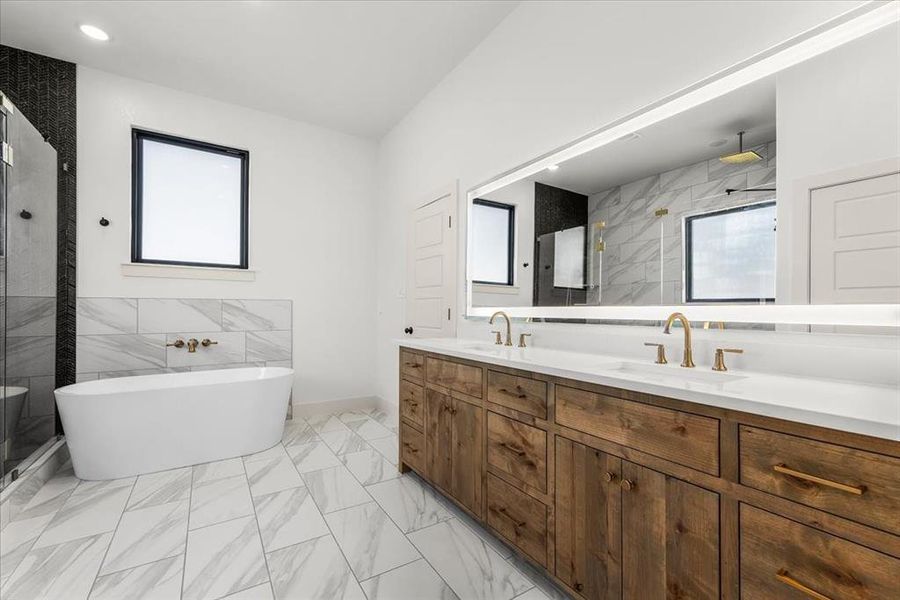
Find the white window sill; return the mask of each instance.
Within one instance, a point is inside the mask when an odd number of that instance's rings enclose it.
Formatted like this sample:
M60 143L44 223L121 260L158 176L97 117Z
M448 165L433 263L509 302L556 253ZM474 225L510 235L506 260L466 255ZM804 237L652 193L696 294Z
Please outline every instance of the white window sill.
M513 286L500 284L496 284L474 283L472 289L474 293L501 294L517 295L519 292L519 287L514 285Z
M122 274L127 277L138 277L209 280L244 281L255 281L255 270L208 267L169 265L145 263L126 263L121 265Z

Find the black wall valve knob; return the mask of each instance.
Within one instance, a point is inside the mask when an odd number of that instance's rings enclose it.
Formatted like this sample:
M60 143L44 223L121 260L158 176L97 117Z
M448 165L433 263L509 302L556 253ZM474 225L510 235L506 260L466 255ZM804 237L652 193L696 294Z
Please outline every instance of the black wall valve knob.
M29 220L33 217L32 213L27 210L23 209L19 214L20 217L25 220Z
M99 221L99 224L103 227L107 227L110 223L110 221L104 217L101 217Z

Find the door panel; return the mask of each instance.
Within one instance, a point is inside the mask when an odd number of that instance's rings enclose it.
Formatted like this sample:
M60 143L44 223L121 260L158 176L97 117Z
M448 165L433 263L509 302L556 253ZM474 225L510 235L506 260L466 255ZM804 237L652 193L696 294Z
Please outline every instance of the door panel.
M452 399L452 445L453 451L452 466L452 493L457 500L479 517L482 515L482 504L483 420L481 408L457 399Z
M452 404L450 397L431 389L426 389L425 433L426 437L426 472L434 483L449 492L451 488L452 422L451 408Z
M587 599L619 598L621 594L621 494L619 486L621 459L558 436L556 440L556 557L555 571L556 576Z
M457 237L456 218L457 202L456 185L454 184L440 193L433 195L429 202L410 211L408 224L405 323L406 333L415 337L445 337L455 335L455 324Z
M633 463L623 462L622 473L622 541L623 599L665 598L719 598L719 503L717 494Z
M860 303L900 303L900 174L895 173L813 190L810 199L810 303L815 304Z

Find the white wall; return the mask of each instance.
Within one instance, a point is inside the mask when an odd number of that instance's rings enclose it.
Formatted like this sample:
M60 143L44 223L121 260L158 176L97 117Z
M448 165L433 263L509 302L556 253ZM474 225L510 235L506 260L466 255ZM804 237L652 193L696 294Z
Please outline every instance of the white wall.
M483 196L484 199L516 206L514 269L515 268L514 284L511 288L501 289L505 286L477 285L473 288L472 306L531 306L533 301L534 237L534 182L529 180L521 180ZM523 267L526 262L530 267Z
M405 225L407 209L430 190L458 178L460 191L460 214L464 214L465 191L499 174L734 63L862 3L858 2L658 2L650 8L644 3L610 2L528 2L520 5L380 143L379 155L378 265L377 368L378 394L387 401L396 402L397 351L392 341L402 336ZM572 325L565 339L595 339L599 330ZM461 241L459 297L463 303L462 270L465 244ZM472 332L467 323L461 322L460 335ZM540 343L540 326L534 324L535 342ZM464 223L459 234L465 239Z
M787 303L803 303L807 301L806 270L790 266L808 264L808 242L804 230L798 231L795 221L808 218L808 211L800 203L808 203L808 196L795 197L795 183L806 178L882 160L900 157L900 27L896 24L882 29L780 73L777 78L778 188L778 286L780 301Z
M374 174L376 147L374 143L310 125L82 67L77 68L78 126L78 296L292 299L293 303L293 359L296 376L293 394L295 403L368 396L373 394L374 300ZM257 272L254 282L161 279L124 277L120 266L130 260L131 164L130 132L131 125L250 150L250 267ZM102 215L112 222L106 229L97 224ZM195 239L184 240L184 244L203 243L201 231Z

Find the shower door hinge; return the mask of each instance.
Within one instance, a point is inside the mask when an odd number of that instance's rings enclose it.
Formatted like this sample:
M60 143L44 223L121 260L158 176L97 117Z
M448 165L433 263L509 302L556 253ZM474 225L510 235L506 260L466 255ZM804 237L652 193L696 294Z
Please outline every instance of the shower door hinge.
M14 156L13 147L9 144L4 141L0 147L0 160L7 165L11 167L13 166L13 154Z
M448 322L451 318L451 310L449 307L447 310L447 316Z
M0 91L0 108L2 108L3 112L9 115L14 114L14 106L10 99L4 94Z
M452 215L449 215L448 218L448 228L452 228Z

